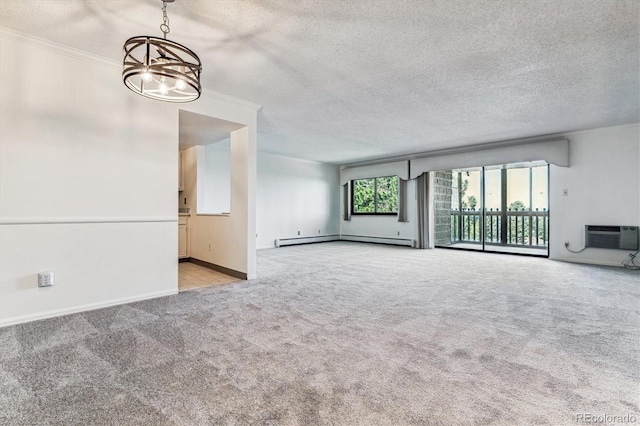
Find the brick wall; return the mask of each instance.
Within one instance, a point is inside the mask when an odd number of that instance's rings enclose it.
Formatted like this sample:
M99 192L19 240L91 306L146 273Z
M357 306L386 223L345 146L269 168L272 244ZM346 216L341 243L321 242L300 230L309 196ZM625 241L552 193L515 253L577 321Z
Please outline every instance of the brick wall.
M434 202L435 224L435 245L449 245L451 240L451 222L450 218L452 195L452 171L442 171L433 173L434 179Z

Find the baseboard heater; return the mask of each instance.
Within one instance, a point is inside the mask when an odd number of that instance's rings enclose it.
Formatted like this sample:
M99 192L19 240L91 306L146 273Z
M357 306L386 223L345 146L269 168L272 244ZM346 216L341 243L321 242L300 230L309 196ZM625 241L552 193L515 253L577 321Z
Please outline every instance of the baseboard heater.
M306 237L300 237L277 239L274 242L275 247L279 247L295 245L335 241L344 241L365 242L382 244L399 245L403 246L414 247L414 239L409 239L365 236L351 235L346 235L330 235Z
M323 242L336 241L340 240L340 235L322 235L324 236L300 237L279 239L275 239L274 243L275 247L289 246L294 245L316 243Z
M382 244L399 245L403 246L414 247L414 239L408 239L385 237L359 236L357 235L348 235L342 234L339 239L344 241L365 242Z
M585 225L585 247L613 249L638 250L639 243L638 238L638 226L615 226L593 225Z

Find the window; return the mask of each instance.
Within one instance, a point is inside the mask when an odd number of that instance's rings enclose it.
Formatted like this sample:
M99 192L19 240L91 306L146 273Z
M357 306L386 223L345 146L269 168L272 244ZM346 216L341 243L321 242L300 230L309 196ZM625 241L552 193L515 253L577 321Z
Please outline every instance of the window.
M391 176L387 177L352 180L352 214L397 214L398 206L399 180L397 176Z

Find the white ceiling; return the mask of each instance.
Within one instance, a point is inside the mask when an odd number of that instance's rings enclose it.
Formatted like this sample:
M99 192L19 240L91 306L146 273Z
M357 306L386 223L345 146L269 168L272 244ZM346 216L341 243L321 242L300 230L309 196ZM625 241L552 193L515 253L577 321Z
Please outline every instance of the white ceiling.
M203 87L264 105L259 117L259 150L326 162L343 163L507 139L630 123L639 121L639 0L434 0L343 0L179 0L167 6L172 30L169 38L191 47L203 59ZM0 25L120 61L123 41L134 35L160 35L161 2L157 0L0 0Z
M230 138L230 133L244 126L241 124L235 123L196 113L180 110L179 113L179 149L186 149L198 145L208 145L222 141Z

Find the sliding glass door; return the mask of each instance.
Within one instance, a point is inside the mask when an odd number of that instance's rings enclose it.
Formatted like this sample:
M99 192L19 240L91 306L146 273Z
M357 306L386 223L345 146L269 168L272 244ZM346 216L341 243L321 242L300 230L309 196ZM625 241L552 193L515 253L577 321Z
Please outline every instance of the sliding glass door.
M503 236L507 235L503 227L505 221L502 214L503 208L503 191L502 166L497 166L493 167L488 167L484 168L484 186L485 202L484 206L485 224L485 232L484 236L485 246L492 244L504 244Z
M548 164L542 162L534 163L511 164L479 168L434 172L435 220L436 224L435 243L437 247L443 247L548 256L548 227L549 221L548 198Z
M452 189L451 212L450 218L451 226L451 241L456 241L460 248L464 248L478 250L482 250L481 237L482 239L482 219L481 215L482 195L482 168L473 169L452 170Z

